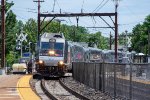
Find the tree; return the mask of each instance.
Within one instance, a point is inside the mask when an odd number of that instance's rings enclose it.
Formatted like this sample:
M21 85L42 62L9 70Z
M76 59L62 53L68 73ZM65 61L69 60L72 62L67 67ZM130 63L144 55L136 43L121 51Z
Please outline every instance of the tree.
M13 12L13 11L9 9L15 4L13 2L9 3L8 0L5 1L5 6L6 18L5 22L6 26L6 41L5 39L6 45L6 50L5 48L6 52L6 59L9 59L9 56L7 56L12 54L12 51L14 51L15 45L16 36L15 38L16 30L16 28L15 28L17 20L16 21L16 16ZM10 64L13 62L9 60L8 61L7 63ZM1 5L0 7L1 9Z
M88 44L90 47L94 47L94 45L97 45L98 48L103 49L108 49L108 45L107 38L103 37L101 34L101 32L98 32L94 34L89 34L88 38L89 36L88 40Z
M147 54L148 42L148 31L150 28L150 15L148 15L145 19L143 23L142 24L138 24L134 27L132 32L133 32L132 42L132 46L133 50L137 51L138 52L142 52L146 54Z
M14 51L15 46L16 44L15 45L16 41L16 31L17 33L16 28L16 22L17 24L16 16L12 11L11 9L7 14L6 19L6 54L10 53L8 52L10 51Z

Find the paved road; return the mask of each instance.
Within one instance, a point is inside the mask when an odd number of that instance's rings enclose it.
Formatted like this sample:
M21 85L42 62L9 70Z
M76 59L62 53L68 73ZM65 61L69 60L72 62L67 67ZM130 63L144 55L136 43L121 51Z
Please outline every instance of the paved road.
M0 75L0 100L21 100L18 92L16 86L17 88L17 84L18 80L23 76L19 75Z

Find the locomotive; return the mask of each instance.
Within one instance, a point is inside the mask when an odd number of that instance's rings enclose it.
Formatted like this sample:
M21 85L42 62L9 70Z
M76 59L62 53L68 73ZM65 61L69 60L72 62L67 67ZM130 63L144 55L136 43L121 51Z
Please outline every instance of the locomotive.
M64 75L64 74L66 70L66 64L65 66L66 60L65 60L67 57L66 52L67 50L66 45L66 41L63 35L64 34L58 33L45 33L41 36L40 40L37 45L38 45L37 51L36 54L36 69L37 73L43 74L41 75L44 76L48 76L53 75L60 76Z

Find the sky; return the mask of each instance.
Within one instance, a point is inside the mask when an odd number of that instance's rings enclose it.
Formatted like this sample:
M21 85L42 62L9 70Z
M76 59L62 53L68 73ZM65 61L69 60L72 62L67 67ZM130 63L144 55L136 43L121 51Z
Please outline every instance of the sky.
M85 13L93 13L91 12L98 13L114 13L115 11L115 2L114 4L113 0L43 0L45 1L41 3L41 13L59 13L61 8L61 12L64 13L80 13L82 8L82 11ZM118 13L118 29L119 33L125 32L126 29L128 32L132 32L133 27L138 24L143 22L146 16L148 16L150 13L150 0L119 0ZM37 3L33 2L35 0L8 0L9 2L13 1L14 2L14 6L11 8L16 15L18 20L22 20L24 23L30 18L38 19L37 18ZM107 27L107 23L106 25L99 17L79 17L79 21L78 25L81 26L86 27ZM115 32L111 29L103 29L97 28L93 29L89 28L89 32L93 33L96 32L101 31L103 36L109 36L110 31L113 35L114 33ZM61 22L61 23L69 25L77 25L77 22L75 17L70 18L66 17L68 18L62 17L64 18L58 18L56 19L65 20ZM109 17L102 17L112 26L113 24ZM51 18L46 18L49 19Z

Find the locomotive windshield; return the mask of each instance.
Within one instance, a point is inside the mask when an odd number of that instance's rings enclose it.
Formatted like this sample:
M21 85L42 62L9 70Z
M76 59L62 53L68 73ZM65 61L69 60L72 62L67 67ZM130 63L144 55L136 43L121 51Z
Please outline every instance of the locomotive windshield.
M47 54L48 50L50 50L51 49L55 51L55 56L61 56L59 57L63 56L63 49L64 43L56 43L46 42L42 42L41 45L41 51L45 51L43 52L47 51L46 54L47 56L48 52Z

